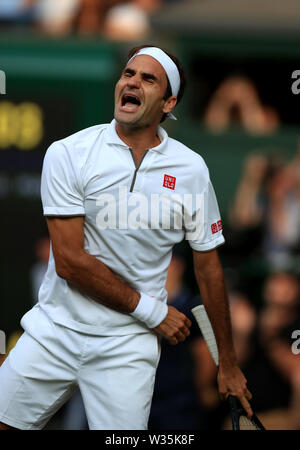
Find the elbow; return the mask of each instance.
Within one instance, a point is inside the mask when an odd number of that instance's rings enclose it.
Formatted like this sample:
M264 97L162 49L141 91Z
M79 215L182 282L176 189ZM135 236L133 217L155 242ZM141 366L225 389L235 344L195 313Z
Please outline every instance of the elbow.
M70 281L71 276L70 273L70 272L67 267L64 266L66 265L55 263L56 267L56 272L59 277L66 280L66 281Z
M72 254L68 251L61 249L54 254L56 272L59 277L66 280L67 281L72 281L74 272L74 258Z
M57 275L61 278L66 280L67 281L71 281L71 273L70 269L66 264L59 262L55 262L56 270Z

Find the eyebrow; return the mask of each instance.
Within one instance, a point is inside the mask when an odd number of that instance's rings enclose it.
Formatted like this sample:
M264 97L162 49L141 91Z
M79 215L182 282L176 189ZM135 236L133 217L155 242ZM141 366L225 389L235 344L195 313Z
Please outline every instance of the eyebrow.
M145 79L151 79L155 81L158 81L158 79L155 75L150 73L142 72L142 77ZM132 69L128 68L126 68L123 73L125 74L126 73L133 75L137 72L136 71Z

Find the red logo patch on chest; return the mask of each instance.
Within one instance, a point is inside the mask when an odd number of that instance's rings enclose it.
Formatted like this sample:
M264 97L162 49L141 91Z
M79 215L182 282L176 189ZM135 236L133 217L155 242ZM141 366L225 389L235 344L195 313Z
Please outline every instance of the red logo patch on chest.
M168 175L164 174L164 179L163 186L170 189L174 190L175 189L176 177L175 177Z

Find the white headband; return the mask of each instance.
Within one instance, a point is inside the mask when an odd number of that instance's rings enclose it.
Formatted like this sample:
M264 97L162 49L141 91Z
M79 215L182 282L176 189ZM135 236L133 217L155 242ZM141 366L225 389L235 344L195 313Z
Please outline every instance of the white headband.
M180 75L178 69L176 65L170 57L162 50L156 47L147 47L141 49L130 58L127 64L135 57L138 55L147 55L152 57L158 61L161 64L165 71L169 81L172 93L172 95L177 96L180 88ZM166 115L173 120L177 120L175 116L171 112Z

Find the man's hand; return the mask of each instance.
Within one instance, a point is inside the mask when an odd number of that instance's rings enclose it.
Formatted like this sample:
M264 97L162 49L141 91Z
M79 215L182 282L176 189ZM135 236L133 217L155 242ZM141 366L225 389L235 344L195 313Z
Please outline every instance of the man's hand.
M164 337L168 340L170 344L175 345L179 343L179 342L183 342L190 333L189 329L191 325L191 321L182 313L172 306L168 306L168 313L164 320L156 327L154 329L156 332Z
M219 393L222 400L224 400L230 395L236 396L245 410L249 419L254 414L248 400L252 399L252 395L246 386L246 379L241 371L237 365L226 367L219 365L218 380Z

